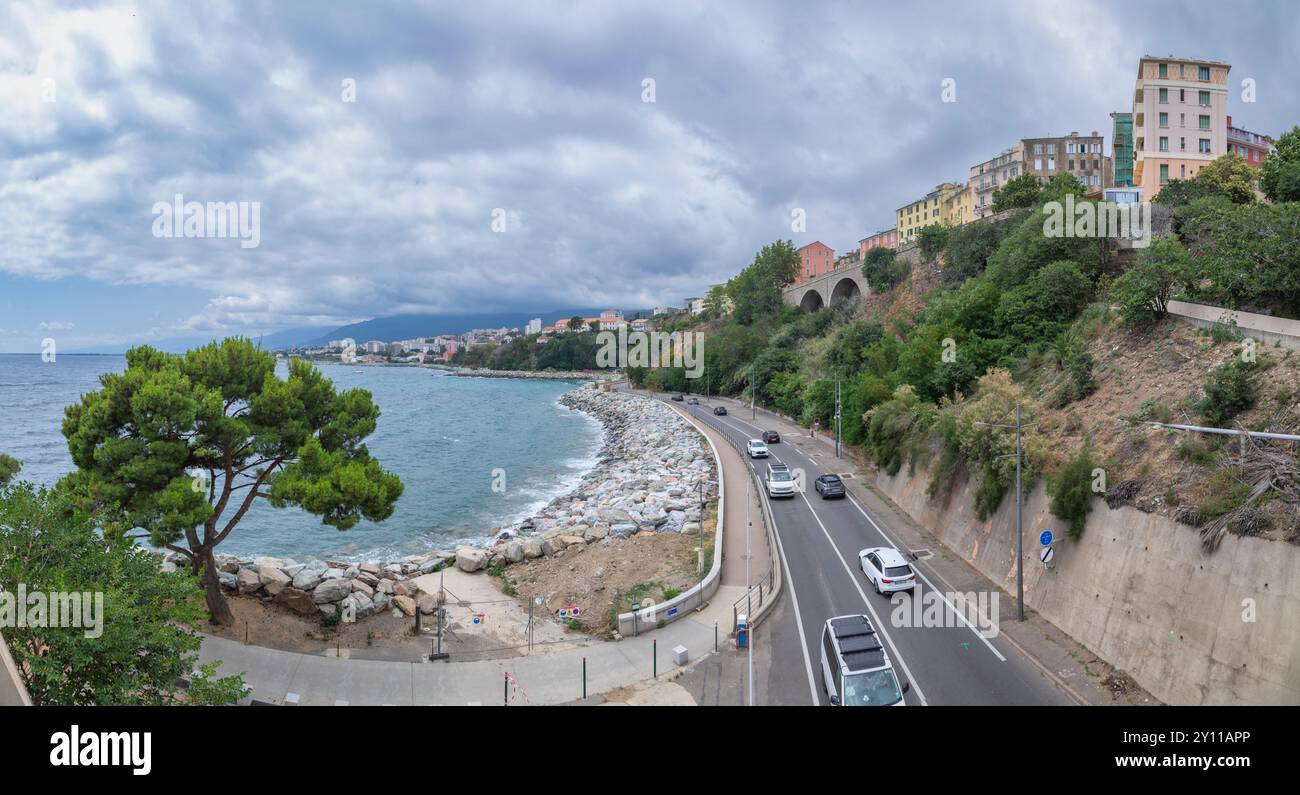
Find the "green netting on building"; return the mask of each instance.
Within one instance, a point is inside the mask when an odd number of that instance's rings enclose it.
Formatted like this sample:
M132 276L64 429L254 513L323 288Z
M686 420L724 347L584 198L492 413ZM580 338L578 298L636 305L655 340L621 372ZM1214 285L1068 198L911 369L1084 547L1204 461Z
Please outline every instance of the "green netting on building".
M1113 137L1112 135L1113 147L1114 184L1117 187L1133 187L1134 147L1132 113L1117 113L1110 114L1114 120Z

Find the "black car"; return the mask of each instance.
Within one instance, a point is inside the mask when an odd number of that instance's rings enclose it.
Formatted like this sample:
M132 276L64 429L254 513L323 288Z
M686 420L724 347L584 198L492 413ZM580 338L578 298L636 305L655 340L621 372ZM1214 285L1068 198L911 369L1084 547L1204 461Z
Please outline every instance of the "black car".
M720 406L720 405L713 408L713 415L723 416L728 414L727 410L724 406Z
M693 397L686 402L690 405L699 405L699 402L697 398Z
M761 436L762 439L765 443L770 444L780 443L781 438L778 432L772 431L764 431Z
M824 499L837 498L842 498L846 496L846 491L843 483L838 476L831 474L824 474L815 479L815 489Z
M676 402L680 402L684 400L684 396L680 393L672 395L671 400Z

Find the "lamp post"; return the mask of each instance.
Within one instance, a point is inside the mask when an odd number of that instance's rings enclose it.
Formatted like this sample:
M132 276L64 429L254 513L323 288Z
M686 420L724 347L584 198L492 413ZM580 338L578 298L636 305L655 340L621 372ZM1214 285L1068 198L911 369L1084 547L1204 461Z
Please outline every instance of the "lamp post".
M1016 476L1015 480L1016 502L1016 554L1017 620L1024 621L1023 555L1021 474L1022 466L1022 429L1037 424L1032 422L1028 425L1023 424L1021 418L1021 404L1017 403L1015 425L978 422L974 424L978 426L1012 429L1016 430Z

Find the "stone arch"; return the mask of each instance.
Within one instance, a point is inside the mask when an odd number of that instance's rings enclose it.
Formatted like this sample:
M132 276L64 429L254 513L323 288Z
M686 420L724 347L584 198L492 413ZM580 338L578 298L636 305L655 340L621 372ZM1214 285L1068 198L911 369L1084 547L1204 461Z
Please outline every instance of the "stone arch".
M799 305L801 310L808 312L812 312L822 309L824 305L822 298L818 290L814 288L810 288L802 297Z
M861 290L855 280L849 277L845 277L837 283L831 292L831 298L830 303L835 304L844 301L856 301L861 295Z

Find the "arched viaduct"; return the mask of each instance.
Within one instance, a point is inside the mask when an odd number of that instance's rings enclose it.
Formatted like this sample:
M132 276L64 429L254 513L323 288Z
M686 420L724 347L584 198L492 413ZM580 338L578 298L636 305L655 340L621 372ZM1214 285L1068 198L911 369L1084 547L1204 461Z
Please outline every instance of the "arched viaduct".
M783 299L786 304L799 307L805 311L814 311L844 301L853 301L869 293L869 289L860 264L855 263L789 286L783 289Z

